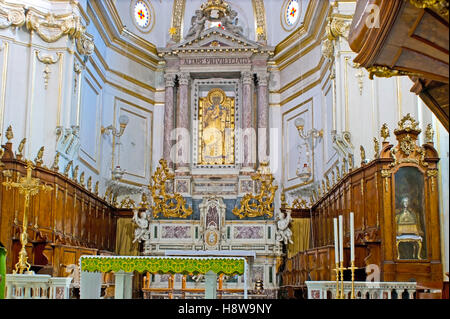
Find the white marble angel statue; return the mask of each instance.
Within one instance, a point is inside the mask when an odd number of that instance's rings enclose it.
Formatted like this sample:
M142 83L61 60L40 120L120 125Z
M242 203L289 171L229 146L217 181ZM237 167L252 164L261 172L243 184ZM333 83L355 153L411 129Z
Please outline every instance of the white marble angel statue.
M139 214L139 212L136 208L136 210L133 210L134 215L133 216L133 220L137 226L135 230L135 237L133 241L134 244L137 240L139 242L143 241L147 241L150 239L149 222L147 212L144 211Z
M289 243L293 244L293 242L291 238L292 236L292 232L289 228L289 226L292 220L291 215L291 211L287 209L287 213L286 217L285 215L281 210L279 213L277 217L277 224L276 239L278 242L282 242L286 245Z
M191 26L188 32L185 37L185 39L194 36L197 38L199 37L201 32L203 31L205 27L205 23L207 19L202 10L196 10L195 14L191 19Z
M225 29L237 35L242 36L243 36L243 29L242 27L238 25L238 20L237 16L238 14L235 10L231 10L230 14L228 16L224 16L221 18L221 22Z

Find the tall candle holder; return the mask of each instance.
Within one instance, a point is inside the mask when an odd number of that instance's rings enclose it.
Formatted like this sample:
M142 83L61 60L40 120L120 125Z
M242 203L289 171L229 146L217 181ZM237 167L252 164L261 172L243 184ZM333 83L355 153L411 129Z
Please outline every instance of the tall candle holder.
M340 273L341 285L340 298L338 299L345 299L344 286L344 270L348 269L343 266L343 262L341 260L339 269Z
M340 299L340 295L339 280L339 274L340 270L339 265L340 264L336 263L336 267L337 268L333 269L336 273L336 295L335 299Z
M351 267L348 268L351 270L352 282L351 295L351 299L356 299L355 296L354 280L355 278L355 271L357 268L356 266L355 268L355 263L353 260L351 263Z

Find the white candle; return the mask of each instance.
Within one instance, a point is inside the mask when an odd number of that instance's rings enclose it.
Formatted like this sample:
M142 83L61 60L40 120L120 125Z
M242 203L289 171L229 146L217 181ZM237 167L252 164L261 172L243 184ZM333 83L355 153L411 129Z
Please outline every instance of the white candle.
M334 234L335 252L335 260L336 264L339 264L339 248L338 231L338 227L337 218L334 218Z
M355 255L354 238L354 213L352 212L350 212L350 241L351 257L351 261L354 262L355 260Z
M343 217L341 214L339 217L339 239L340 258L340 262L342 262L344 261L343 250Z

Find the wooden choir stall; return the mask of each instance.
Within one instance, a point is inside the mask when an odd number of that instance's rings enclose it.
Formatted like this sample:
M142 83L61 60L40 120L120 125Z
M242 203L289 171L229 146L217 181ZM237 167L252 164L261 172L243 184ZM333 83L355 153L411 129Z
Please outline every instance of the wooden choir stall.
M356 280L361 281L434 283L443 281L441 258L440 218L439 213L438 167L439 157L433 145L433 133L430 125L425 133L425 144L418 146L418 138L421 132L416 121L409 114L399 122L399 127L394 131L397 142L391 145L388 140L390 133L387 126L383 126L381 135L383 140L380 148L376 138L374 149L375 155L372 161L363 160L360 168L353 168L350 158L348 170L337 167L332 173L333 179L322 183L322 187L314 197L312 207L297 204L281 210L292 210L293 223L291 227L308 226L307 247L289 247L281 277L282 282L281 293L288 298L306 298L306 281L336 281L333 219L343 214L344 226L344 267L350 267L349 213L354 211ZM350 280L350 271L346 270L344 280ZM294 241L299 240L294 229Z
M26 251L31 270L38 274L45 274L62 277L75 276L77 271L80 255L113 255L115 250L116 218L115 213L116 209L112 204L98 195L98 184L93 187L91 178L84 182L84 172L78 177L75 172L71 172L72 178L69 178L69 167L65 168L62 174L59 169L57 157L51 168L44 166L42 162L43 148L33 163L32 177L39 179L41 184L49 186L50 192L41 192L30 198L28 214ZM19 151L14 153L12 143L8 142L1 148L3 155L0 160L0 242L4 245L7 252L6 265L6 272L11 274L19 258L19 252L21 248L21 235L23 228L24 204L24 197L17 188L9 188L4 185L10 181L18 182L20 178L27 175L27 163Z

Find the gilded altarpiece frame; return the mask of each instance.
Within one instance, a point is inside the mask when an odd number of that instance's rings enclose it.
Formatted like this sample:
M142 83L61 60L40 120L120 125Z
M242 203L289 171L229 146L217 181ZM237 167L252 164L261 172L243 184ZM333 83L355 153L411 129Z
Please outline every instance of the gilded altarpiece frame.
M192 103L193 125L192 139L193 141L193 168L228 168L233 169L238 168L239 158L239 131L237 130L240 126L240 110L239 106L240 102L240 89L239 80L233 79L211 79L207 80L194 80L193 89L193 99Z
M219 88L213 88L208 93L207 97L203 97L199 98L198 127L198 162L202 165L233 165L235 162L235 156L234 152L235 138L234 134L235 128L235 98L227 96L223 90Z

